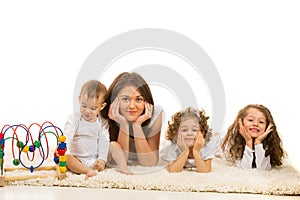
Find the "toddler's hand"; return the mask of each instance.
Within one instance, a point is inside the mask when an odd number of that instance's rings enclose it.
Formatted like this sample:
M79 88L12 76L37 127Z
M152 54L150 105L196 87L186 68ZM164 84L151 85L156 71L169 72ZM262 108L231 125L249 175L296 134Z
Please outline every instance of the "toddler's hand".
M195 142L193 148L193 152L200 152L201 148L204 146L205 142L205 140L201 132L199 130L199 132L195 140Z
M105 169L105 162L101 160L97 160L94 164L94 168L98 170L99 171L101 171Z
M177 140L177 144L182 151L186 151L184 150L188 149L188 147L183 138L181 134L178 134Z

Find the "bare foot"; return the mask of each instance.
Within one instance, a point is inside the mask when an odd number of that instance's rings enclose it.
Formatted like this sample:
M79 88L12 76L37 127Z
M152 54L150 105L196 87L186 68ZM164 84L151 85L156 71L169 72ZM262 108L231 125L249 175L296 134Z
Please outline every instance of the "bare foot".
M123 174L128 175L133 175L133 173L127 169L121 170L122 169L117 169L117 171Z
M86 174L86 178L84 179L89 179L87 178L92 177L98 174L93 170L91 168Z

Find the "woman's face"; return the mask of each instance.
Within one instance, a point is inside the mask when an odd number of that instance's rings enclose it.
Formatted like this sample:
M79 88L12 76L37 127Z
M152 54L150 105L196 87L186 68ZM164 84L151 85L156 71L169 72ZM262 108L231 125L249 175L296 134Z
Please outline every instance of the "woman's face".
M120 90L119 95L118 93L118 98L120 101L120 113L129 121L134 121L143 113L145 106L145 100L144 98L138 90L133 86L127 86Z
M252 138L256 138L261 135L265 132L267 123L266 118L262 112L255 108L250 108L247 110L247 114L244 118L243 121L243 125Z
M194 145L195 139L198 135L200 132L199 121L195 118L190 118L181 122L178 130L178 134L182 134L181 135L185 143L190 147Z

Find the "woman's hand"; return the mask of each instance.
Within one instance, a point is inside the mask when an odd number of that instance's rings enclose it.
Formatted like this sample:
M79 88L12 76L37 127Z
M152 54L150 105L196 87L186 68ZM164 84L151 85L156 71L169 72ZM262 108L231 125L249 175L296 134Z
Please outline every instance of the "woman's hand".
M119 111L120 103L119 98L118 100L117 96L110 106L108 115L110 119L111 119L117 122L121 125L122 124L126 124L127 122L127 121L124 116L121 115Z
M145 110L144 114L139 116L133 123L138 126L141 126L141 124L152 117L153 107L153 105L149 104L151 103L145 102Z
M193 148L193 155L194 153L198 154L204 145L205 144L205 140L201 132L199 130L199 132L196 138L195 139L194 145Z
M256 138L254 142L255 145L260 144L267 136L271 131L272 133L273 128L272 130L273 124L271 123L270 122L265 132L261 135Z

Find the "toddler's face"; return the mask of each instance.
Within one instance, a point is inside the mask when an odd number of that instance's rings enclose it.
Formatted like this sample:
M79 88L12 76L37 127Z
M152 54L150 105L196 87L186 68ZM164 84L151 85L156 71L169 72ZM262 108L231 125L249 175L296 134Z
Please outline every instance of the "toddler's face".
M200 131L199 123L197 119L195 118L191 118L181 121L178 131L178 134L182 134L181 135L185 143L190 147L194 145L195 139L199 133L200 134L201 134Z
M250 108L247 110L247 114L244 118L243 121L243 125L252 138L256 138L264 133L266 129L267 122L266 118L262 112L255 108Z
M105 95L100 96L97 100L97 98L88 98L88 96L87 95L83 95L79 97L80 109L81 116L85 121L90 122L95 122L100 111L105 105L103 104L104 96Z
M119 92L118 97L120 101L120 113L129 121L134 121L143 113L145 106L145 102L144 98L140 92L134 87L132 86L127 86L129 87L125 87Z

